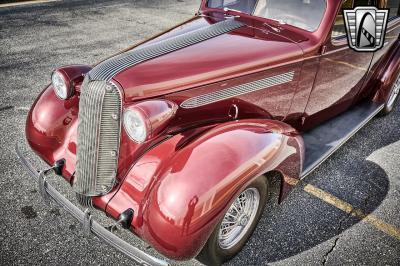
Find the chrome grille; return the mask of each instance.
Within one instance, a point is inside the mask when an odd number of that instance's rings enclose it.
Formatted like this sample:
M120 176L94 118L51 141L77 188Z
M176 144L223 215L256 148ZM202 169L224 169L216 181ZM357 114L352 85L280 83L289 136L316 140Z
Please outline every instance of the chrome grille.
M190 98L181 103L180 107L187 109L194 108L235 97L245 94L264 89L289 82L293 81L294 76L294 72L293 71L285 73L278 75L255 81L243 84L229 88L220 90L206 94Z
M115 85L102 81L92 81L88 82L86 78L81 89L78 131L77 163L74 181L74 190L79 194L78 198L82 204L88 200L84 196L98 196L109 192L112 188L116 179L118 160L118 154L120 141L121 115L121 98L119 90Z

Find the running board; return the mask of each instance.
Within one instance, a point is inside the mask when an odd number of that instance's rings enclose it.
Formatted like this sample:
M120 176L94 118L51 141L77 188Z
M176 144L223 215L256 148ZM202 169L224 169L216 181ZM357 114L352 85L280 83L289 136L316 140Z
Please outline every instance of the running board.
M314 129L304 134L303 133L303 138L305 146L305 158L303 166L303 170L300 177L303 178L309 174L314 170L339 148L383 109L384 105L368 101L361 103L342 114L326 122Z

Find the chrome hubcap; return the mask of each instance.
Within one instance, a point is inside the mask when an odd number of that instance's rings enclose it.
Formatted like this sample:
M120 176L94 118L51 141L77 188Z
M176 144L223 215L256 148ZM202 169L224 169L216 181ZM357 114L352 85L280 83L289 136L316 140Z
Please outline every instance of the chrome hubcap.
M395 101L399 94L400 90L400 76L399 76L396 81L392 89L388 102L387 106L390 107L392 107L395 102Z
M219 246L223 249L230 249L240 241L250 228L256 216L260 200L260 194L256 188L248 188L239 195L230 207L224 217L221 224L218 237L218 242Z

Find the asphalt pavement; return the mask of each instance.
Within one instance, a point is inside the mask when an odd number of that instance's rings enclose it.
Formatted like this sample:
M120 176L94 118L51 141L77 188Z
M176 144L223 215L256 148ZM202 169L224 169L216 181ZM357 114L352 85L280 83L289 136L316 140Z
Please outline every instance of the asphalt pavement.
M15 142L23 143L26 114L36 97L49 81L51 71L57 66L77 63L92 64L143 39L166 29L192 16L198 10L199 0L93 1L61 1L14 7L0 8L0 161L0 265L134 265L129 259L94 237L86 238L76 221L54 205L46 206L41 199L35 183L20 166L14 151ZM400 108L398 107L391 115L374 119L314 172L297 185L282 205L271 204L266 210L253 236L240 254L227 265L400 265L400 127ZM132 240L137 245L151 253L160 256L141 241ZM185 262L170 262L179 265L200 265L196 260ZM54 180L63 192L68 193L68 188L59 180Z

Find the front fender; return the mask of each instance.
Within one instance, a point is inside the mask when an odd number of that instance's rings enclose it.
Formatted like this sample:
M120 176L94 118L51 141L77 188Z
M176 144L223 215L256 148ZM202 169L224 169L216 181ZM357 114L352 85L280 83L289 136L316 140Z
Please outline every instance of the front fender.
M147 195L147 200L143 209L143 226L140 231L140 235L154 246L158 251L171 258L178 259L190 259L197 255L227 208L238 193L247 185L260 175L271 170L287 171L291 177L298 178L301 169L302 147L302 141L295 131L285 124L271 120L245 120L223 124L209 130L205 133L180 147L180 141L176 141L182 136L177 136L161 144L152 151L153 162L162 160L153 157L166 158L154 172L156 179L151 190ZM144 156L143 160L151 164L150 160ZM131 180L124 180L128 183L136 183ZM146 164L138 162L142 166Z
M76 156L76 137L77 121L79 109L79 99L76 93L70 99L64 100L59 99L55 94L52 85L48 85L40 94L32 106L28 114L26 122L26 129L25 129L27 141L34 152L50 165L53 165L58 159L66 159L66 163L63 169L63 175L69 182L75 169ZM73 83L77 91L83 79L83 75L91 69L89 66L79 65L72 65L57 69L63 72Z

